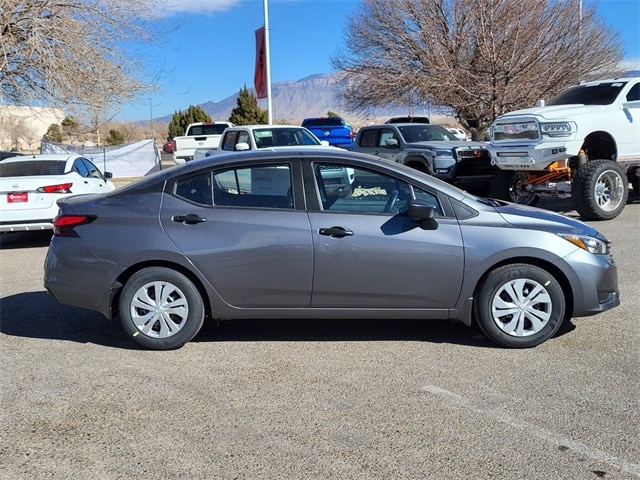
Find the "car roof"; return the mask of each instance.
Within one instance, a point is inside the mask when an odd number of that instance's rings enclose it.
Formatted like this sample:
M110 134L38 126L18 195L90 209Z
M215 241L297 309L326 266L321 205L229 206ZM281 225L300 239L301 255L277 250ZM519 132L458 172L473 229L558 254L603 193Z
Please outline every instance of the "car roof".
M34 154L32 155L27 155L12 157L3 160L3 163L16 162L35 161L33 160L42 161L66 161L77 158L82 156L75 154Z

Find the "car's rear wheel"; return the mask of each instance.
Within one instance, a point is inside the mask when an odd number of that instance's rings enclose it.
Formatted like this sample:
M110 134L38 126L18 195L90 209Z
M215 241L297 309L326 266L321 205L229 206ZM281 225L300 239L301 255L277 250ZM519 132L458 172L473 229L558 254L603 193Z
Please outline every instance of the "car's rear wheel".
M537 204L539 200L539 196L532 192L525 190L523 186L524 182L528 181L528 177L527 173L522 171L502 170L496 170L492 177L490 187L490 195L495 198L523 205L529 205L533 206Z
M135 273L126 283L122 289L119 302L121 322L125 330L138 343L148 348L159 350L165 350L179 348L191 340L199 331L203 324L205 312L202 296L192 281L182 274L172 269L161 267L150 267Z
M474 307L476 321L484 334L497 343L512 348L524 348L537 346L553 336L559 329L564 319L565 311L565 298L560 284L549 272L536 266L525 264L514 264L500 267L490 272L476 292Z

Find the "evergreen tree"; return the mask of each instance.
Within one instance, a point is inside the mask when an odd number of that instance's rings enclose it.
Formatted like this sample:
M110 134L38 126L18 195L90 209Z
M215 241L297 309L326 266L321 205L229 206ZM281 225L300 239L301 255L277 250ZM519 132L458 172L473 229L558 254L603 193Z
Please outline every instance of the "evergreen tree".
M173 138L177 136L181 136L185 134L187 126L192 123L207 122L211 122L212 120L210 116L204 112L204 110L199 106L190 105L185 112L177 111L174 113L168 129L169 137Z
M77 134L80 126L80 122L75 118L71 116L67 116L62 120L61 124L64 134L68 136L70 141L73 141L73 136Z
M125 143L125 138L123 133L115 129L111 129L109 132L109 136L106 141L106 145L112 146L115 145L120 145L124 143Z
M239 125L268 124L268 111L259 108L258 101L255 95L249 91L246 85L240 90L237 100L237 106L233 109L229 118L229 122Z
M51 124L48 128L47 132L45 133L44 138L47 141L57 143L63 143L63 137L61 127L59 124Z

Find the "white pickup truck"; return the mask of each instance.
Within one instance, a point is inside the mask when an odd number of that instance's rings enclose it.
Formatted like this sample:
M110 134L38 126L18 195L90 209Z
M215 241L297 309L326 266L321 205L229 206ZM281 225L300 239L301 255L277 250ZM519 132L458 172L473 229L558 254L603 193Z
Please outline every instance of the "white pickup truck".
M227 129L223 134L217 149L199 148L194 152L194 159L205 158L219 153L244 151L275 147L318 146L329 146L328 142L319 140L314 134L304 127L284 125L243 125Z
M498 167L491 181L491 193L493 197L524 204L535 204L539 196L552 195L572 198L576 210L585 220L602 220L614 218L622 211L627 201L629 182L639 194L640 166L640 76L584 83L568 88L545 105L541 102L538 107L508 113L497 118L491 128L491 141L488 147L494 165Z
M184 163L193 160L195 149L217 149L223 132L227 128L235 125L229 122L199 122L188 125L184 136L179 136L174 138L175 146L173 156L175 163Z

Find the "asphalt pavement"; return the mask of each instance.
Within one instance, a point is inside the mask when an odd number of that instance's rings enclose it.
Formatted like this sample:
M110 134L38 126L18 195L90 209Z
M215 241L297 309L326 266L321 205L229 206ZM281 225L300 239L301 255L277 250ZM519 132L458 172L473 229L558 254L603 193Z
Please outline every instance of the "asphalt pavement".
M444 321L235 321L207 324L196 338L180 350L163 352L145 351L126 336L118 321L109 321L97 313L58 304L43 289L43 263L50 233L1 235L0 246L0 480L65 479L440 479L640 479L640 356L639 341L640 283L640 203L635 199L615 220L591 223L611 239L618 266L622 302L619 307L596 316L571 320L556 337L534 349L512 350L497 347L472 328ZM569 201L546 202L541 204L574 217Z

